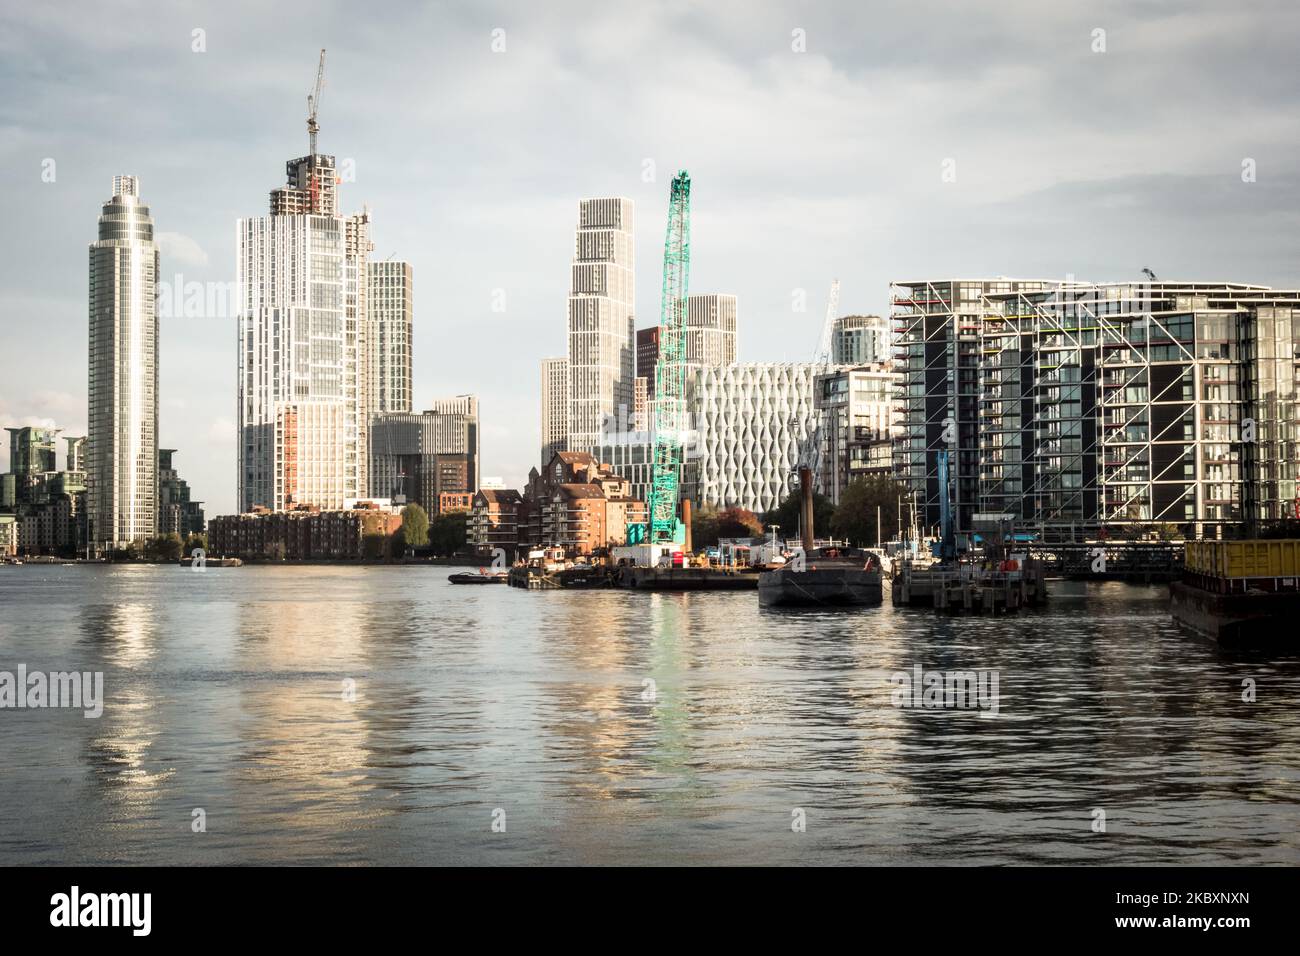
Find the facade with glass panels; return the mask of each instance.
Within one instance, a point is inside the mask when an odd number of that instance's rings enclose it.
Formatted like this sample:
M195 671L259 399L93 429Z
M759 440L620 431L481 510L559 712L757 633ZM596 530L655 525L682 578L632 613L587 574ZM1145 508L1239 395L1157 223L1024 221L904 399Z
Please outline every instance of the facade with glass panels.
M972 300L924 343L929 378L908 367L900 409L904 416L898 475L925 490L926 521L937 521L937 454L948 447L954 466L949 488L957 503L958 530L968 530L975 512L1007 514L1046 537L1078 538L1113 532L1140 534L1168 524L1194 535L1291 516L1297 508L1297 378L1300 374L1300 292L1224 283L1017 283L1010 289L986 282L978 305ZM927 382L941 401L915 401L918 385ZM921 348L904 332L899 340L904 356Z
M113 197L104 204L98 225L98 238L89 249L89 332L88 431L86 451L87 507L91 540L96 544L114 549L155 535L157 528L158 322L155 291L160 261L149 208L141 203L137 177L119 176L113 178Z
M365 213L345 218L338 215L332 157L311 156L287 163L289 184L271 192L271 215L239 220L237 261L239 382L238 387L238 498L242 512L258 506L280 511L303 503L333 510L367 494L370 356L366 299L369 216Z

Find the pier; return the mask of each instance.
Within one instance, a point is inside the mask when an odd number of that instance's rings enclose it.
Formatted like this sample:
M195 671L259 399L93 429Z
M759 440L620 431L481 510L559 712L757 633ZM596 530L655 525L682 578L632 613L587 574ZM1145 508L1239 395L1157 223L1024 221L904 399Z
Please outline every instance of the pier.
M1184 559L1183 543L1122 541L1118 542L1094 541L1061 543L1034 543L1027 546L1030 557L1042 564L1048 577L1076 580L1118 580L1139 583L1151 583L1177 580L1182 572Z
M1007 613L1046 602L1047 592L1043 564L1032 561L1017 569L988 569L970 565L945 564L920 567L905 564L892 576L891 597L894 606L930 606L937 610L991 614Z
M715 568L687 567L648 567L626 566L615 570L617 583L620 587L637 590L678 591L698 591L707 590L718 591L753 590L758 587L759 575L756 570L735 570Z

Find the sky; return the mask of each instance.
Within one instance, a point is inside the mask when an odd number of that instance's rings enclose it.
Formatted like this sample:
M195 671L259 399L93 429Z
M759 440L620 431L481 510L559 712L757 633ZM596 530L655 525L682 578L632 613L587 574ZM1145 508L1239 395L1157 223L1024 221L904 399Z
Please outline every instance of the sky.
M842 281L840 313L886 313L890 280L990 275L1111 281L1138 279L1144 266L1164 280L1224 280L1300 287L1300 72L1295 69L1300 7L1293 2L862 2L685 2L348 4L331 2L5 3L0 14L0 172L6 216L0 246L0 425L41 424L86 433L87 251L114 174L138 175L162 248L162 279L217 287L234 281L236 219L266 214L269 191L284 182L284 162L306 153L306 104L321 47L328 50L319 147L356 171L340 192L345 213L370 206L375 257L411 260L415 275L414 378L417 410L438 397L474 392L481 399L482 472L518 487L540 452L540 359L564 353L569 264L580 198L623 195L636 201L637 326L657 324L668 185L677 168L692 173L692 291L738 295L740 361L810 361L817 348L831 279ZM161 319L159 437L210 516L235 511L235 319L205 306Z

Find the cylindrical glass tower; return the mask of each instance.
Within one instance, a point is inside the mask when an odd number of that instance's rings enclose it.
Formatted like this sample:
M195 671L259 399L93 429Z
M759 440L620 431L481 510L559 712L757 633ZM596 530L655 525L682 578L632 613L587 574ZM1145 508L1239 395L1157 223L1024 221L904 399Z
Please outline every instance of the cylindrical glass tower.
M89 248L89 334L88 435L86 459L89 539L98 548L119 548L155 535L157 527L158 322L154 289L159 275L159 257L148 207L140 203L138 179L132 176L115 176L112 198L103 205L98 224L98 239Z

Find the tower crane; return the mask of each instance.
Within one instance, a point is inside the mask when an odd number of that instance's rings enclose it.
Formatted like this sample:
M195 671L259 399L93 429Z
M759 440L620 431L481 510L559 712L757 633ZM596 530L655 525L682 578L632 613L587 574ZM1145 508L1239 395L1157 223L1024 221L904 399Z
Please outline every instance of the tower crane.
M831 285L827 309L818 351L814 359L814 365L826 366L831 365L833 333L838 305L840 289L840 283L838 279L834 279Z
M317 150L317 140L318 126L317 119L320 97L323 90L325 58L325 49L321 48L316 81L313 92L309 94L307 100L308 108L307 127L309 135L310 155L315 157Z
M685 390L685 347L690 258L690 175L681 169L672 180L664 255L658 358L655 379L655 435L649 501L649 544L665 544L680 540L677 510L683 459L684 437L687 428Z
M831 284L826 314L818 350L813 360L814 376L829 368L832 363L832 348L833 334L840 293L840 280L834 279ZM817 416L813 428L809 429L800 445L796 469L797 473L802 474L802 469L807 469L815 477L820 470L817 449L820 436L820 417ZM791 421L792 427L797 427L798 421Z

